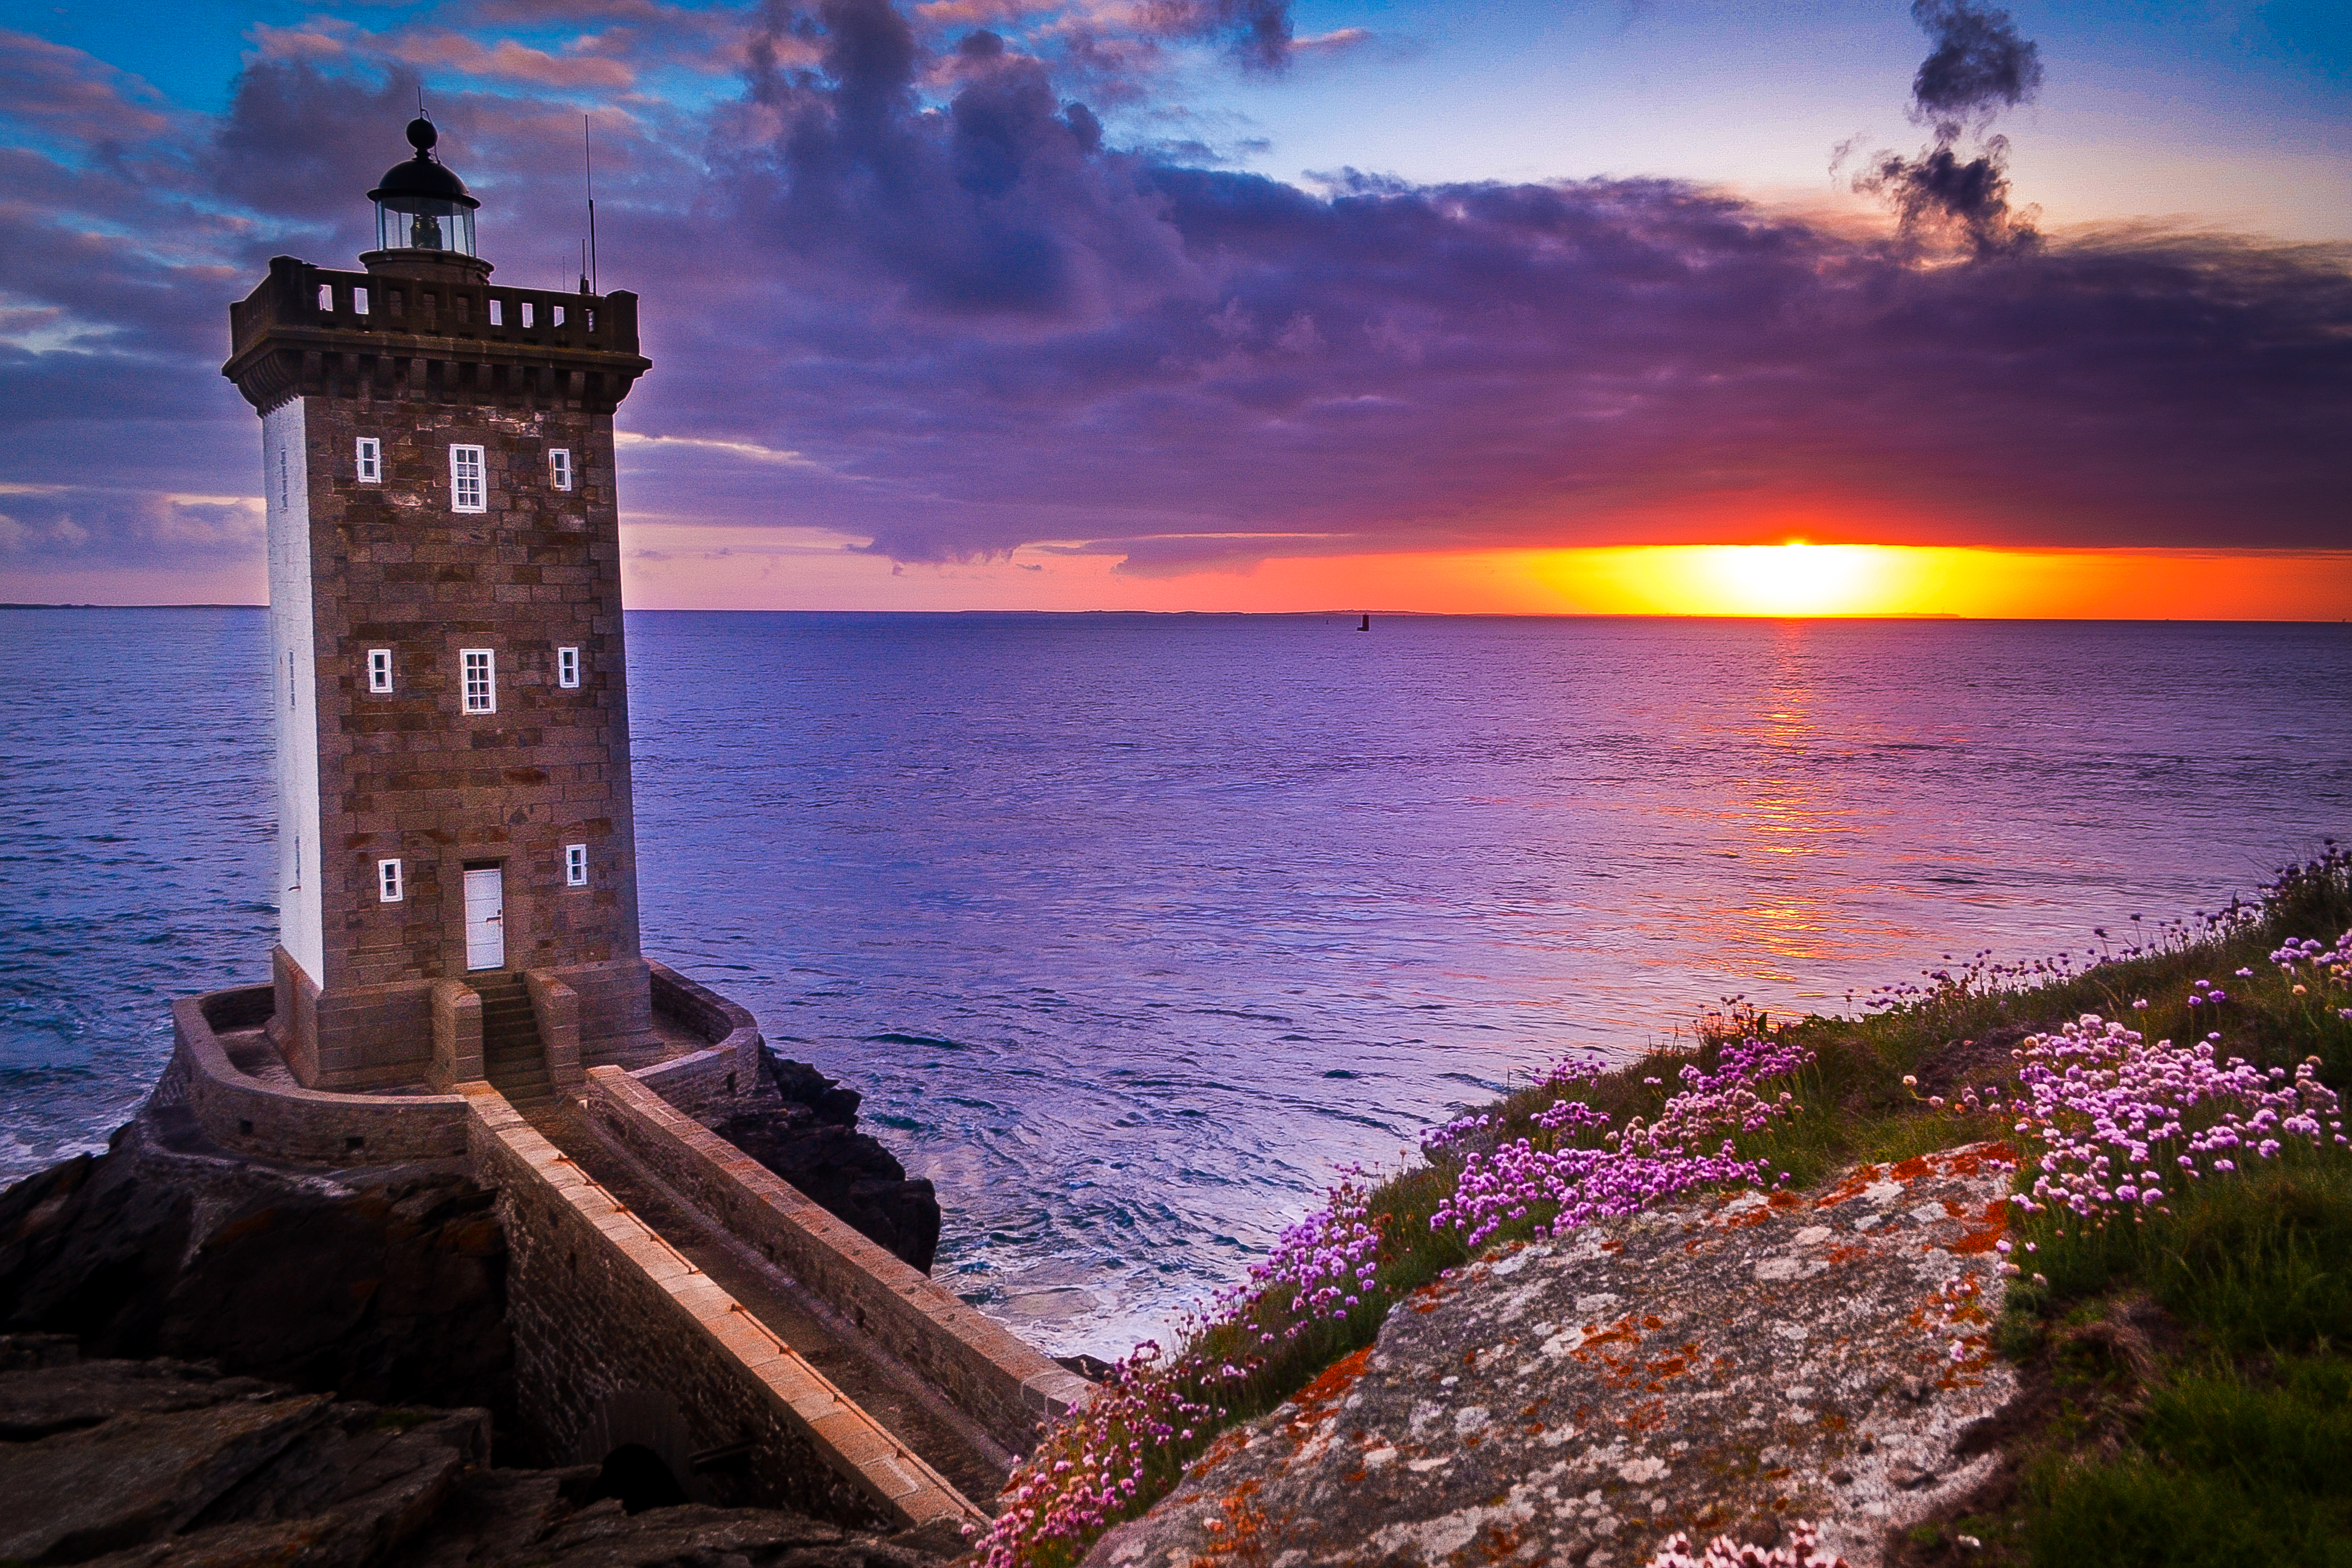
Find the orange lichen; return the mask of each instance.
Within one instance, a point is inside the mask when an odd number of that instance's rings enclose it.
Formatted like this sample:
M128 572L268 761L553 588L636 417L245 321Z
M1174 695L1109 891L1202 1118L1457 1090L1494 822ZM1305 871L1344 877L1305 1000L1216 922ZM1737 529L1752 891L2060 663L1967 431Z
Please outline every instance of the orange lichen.
M1293 1402L1301 1412L1295 1421L1307 1421L1319 1417L1325 1407L1337 1401L1363 1374L1371 1354L1371 1347L1366 1346L1336 1362L1295 1396Z
M1864 1164L1854 1169L1827 1192L1815 1200L1814 1205L1817 1209L1832 1207L1859 1196L1869 1187L1876 1184L1882 1177L1881 1168L1873 1164Z
M1265 1514L1250 1501L1262 1485L1254 1479L1242 1482L1220 1502L1223 1518L1203 1520L1202 1527L1214 1536L1207 1552L1192 1559L1196 1568L1209 1568L1218 1557L1230 1557L1255 1563L1264 1557Z

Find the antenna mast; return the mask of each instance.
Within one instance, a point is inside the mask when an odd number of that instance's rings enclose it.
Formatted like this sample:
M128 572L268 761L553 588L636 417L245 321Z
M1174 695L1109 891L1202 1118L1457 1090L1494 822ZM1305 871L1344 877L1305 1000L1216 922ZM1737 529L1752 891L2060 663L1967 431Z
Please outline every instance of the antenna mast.
M586 247L586 269L589 281L585 292L594 293L597 274L596 260L596 232L593 179L593 147L590 141L591 117L583 113L583 159L586 175L588 233Z

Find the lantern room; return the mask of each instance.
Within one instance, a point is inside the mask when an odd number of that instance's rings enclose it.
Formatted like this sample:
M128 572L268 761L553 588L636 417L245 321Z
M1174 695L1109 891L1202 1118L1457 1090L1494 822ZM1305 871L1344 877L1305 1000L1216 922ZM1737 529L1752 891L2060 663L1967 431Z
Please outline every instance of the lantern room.
M405 135L415 151L415 157L394 166L369 195L377 210L377 251L435 252L449 258L476 258L475 211L479 205L459 177L432 153L438 133L430 121L421 117L409 122Z

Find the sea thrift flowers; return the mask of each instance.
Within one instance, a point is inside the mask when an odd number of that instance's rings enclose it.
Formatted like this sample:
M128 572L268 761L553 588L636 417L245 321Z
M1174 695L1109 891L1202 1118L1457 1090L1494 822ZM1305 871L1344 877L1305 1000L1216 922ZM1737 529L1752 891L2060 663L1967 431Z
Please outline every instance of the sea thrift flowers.
M2165 1039L2152 1044L2121 1024L2086 1014L2056 1034L2031 1037L2015 1055L2020 1061L2016 1131L2042 1145L2033 1187L2014 1200L2031 1213L2059 1207L2088 1219L2163 1205L2173 1183L2235 1170L2240 1158L2272 1159L2291 1141L2316 1146L2345 1143L2337 1096L2318 1080L2315 1057L2294 1068L2258 1068L2237 1058L2219 1058L2216 1035L2186 1047Z
M1186 1396L1179 1381L1159 1367L1160 1347L1148 1342L1118 1365L1080 1410L1051 1431L998 1498L999 1516L973 1548L987 1568L1008 1568L1056 1543L1076 1555L1095 1534L1123 1516L1145 1482L1147 1460L1175 1441L1187 1440L1218 1411L1202 1398ZM1194 1381L1239 1383L1249 1370L1228 1364L1188 1366Z
M1296 1317L1286 1332L1294 1338L1308 1319L1343 1319L1372 1293L1377 1273L1380 1237L1368 1204L1369 1188L1361 1183L1361 1172L1349 1171L1340 1185L1332 1191L1326 1207L1285 1231L1266 1262L1251 1268L1251 1286L1225 1297L1223 1304L1244 1310L1271 1289L1291 1288ZM1234 1317L1255 1316L1244 1310L1235 1310ZM1273 1334L1263 1334L1264 1342L1273 1343Z
M1513 1140L1488 1151L1465 1152L1455 1191L1433 1215L1433 1227L1457 1229L1473 1250L1513 1222L1533 1218L1538 1236L1556 1236L1601 1219L1624 1216L1695 1187L1725 1183L1764 1184L1769 1167L1765 1160L1739 1160L1727 1134L1756 1131L1775 1118L1798 1109L1790 1092L1769 1100L1758 1092L1759 1085L1794 1071L1811 1060L1809 1052L1774 1040L1748 1038L1723 1047L1715 1073L1686 1064L1677 1075L1684 1088L1665 1103L1654 1122L1633 1118L1622 1131L1607 1132L1600 1147L1559 1146L1554 1138ZM1609 1126L1609 1117L1580 1101L1564 1099L1533 1119L1542 1131L1599 1131ZM1711 1152L1703 1143L1720 1139Z
M1077 1558L1105 1528L1139 1510L1200 1450L1271 1356L1307 1329L1391 1304L1379 1279L1383 1239L1366 1173L1349 1171L1319 1211L1289 1228L1244 1285L1220 1295L1203 1329L1255 1347L1252 1353L1190 1352L1169 1359L1150 1343L1118 1364L1082 1407L1054 1428L1012 1478L992 1526L973 1543L982 1568L1016 1568L1041 1559ZM1767 1163L1738 1160L1728 1138L1798 1109L1790 1093L1766 1098L1763 1085L1810 1062L1810 1053L1773 1040L1748 1038L1724 1046L1714 1072L1688 1063L1677 1074L1681 1087L1650 1121L1616 1122L1573 1094L1600 1069L1588 1060L1562 1063L1546 1083L1570 1092L1530 1118L1538 1140L1518 1139L1489 1152L1470 1146L1501 1122L1496 1115L1465 1116L1428 1135L1423 1147L1435 1155L1459 1152L1461 1179L1432 1225L1460 1229L1474 1248L1509 1220L1534 1215L1548 1235L1638 1208L1697 1185L1720 1182L1763 1183ZM1811 1568L1815 1560L1784 1555L1752 1559L1777 1568ZM1745 1564L1751 1559L1708 1557L1690 1561ZM1580 1136L1597 1147L1550 1147ZM1197 1347L1211 1336L1187 1335Z
M1735 1544L1727 1537L1717 1537L1701 1552L1695 1550L1686 1535L1679 1533L1669 1539L1645 1564L1643 1568L1846 1568L1845 1559L1820 1549L1815 1527L1803 1521L1790 1521L1787 1528L1788 1541L1769 1549L1753 1544Z

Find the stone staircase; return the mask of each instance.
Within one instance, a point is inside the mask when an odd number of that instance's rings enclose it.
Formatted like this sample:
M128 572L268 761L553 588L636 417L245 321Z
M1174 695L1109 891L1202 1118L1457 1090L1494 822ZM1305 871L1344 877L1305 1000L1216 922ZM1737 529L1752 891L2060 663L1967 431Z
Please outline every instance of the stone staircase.
M481 998L483 1059L486 1079L511 1103L519 1107L552 1102L556 1095L523 974L509 972L470 977L467 982Z

